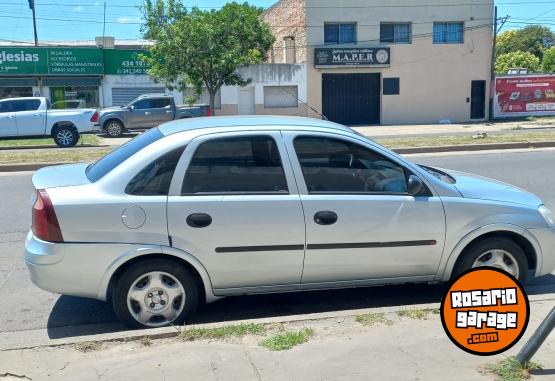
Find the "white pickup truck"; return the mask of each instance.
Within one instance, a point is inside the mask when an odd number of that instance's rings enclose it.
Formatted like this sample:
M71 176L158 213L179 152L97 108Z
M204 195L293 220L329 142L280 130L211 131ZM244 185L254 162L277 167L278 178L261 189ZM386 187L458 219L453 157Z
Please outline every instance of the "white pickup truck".
M0 138L7 137L30 136L51 136L59 147L72 147L78 142L80 133L91 132L99 130L97 110L91 108L56 110L50 109L48 100L43 97L26 97L24 98L12 98L0 100Z

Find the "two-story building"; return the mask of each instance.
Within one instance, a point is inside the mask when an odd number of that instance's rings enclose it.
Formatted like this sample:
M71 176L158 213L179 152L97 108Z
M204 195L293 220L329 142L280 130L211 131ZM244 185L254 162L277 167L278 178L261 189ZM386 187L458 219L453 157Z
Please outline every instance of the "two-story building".
M374 0L282 0L267 10L262 18L272 26L277 41L270 59L275 63L306 63L307 77L307 104L331 120L351 125L374 124L460 122L485 120L489 115L489 108L493 31L493 0L468 0L463 3L453 0L406 0L395 2L386 2ZM308 110L310 117L318 114Z

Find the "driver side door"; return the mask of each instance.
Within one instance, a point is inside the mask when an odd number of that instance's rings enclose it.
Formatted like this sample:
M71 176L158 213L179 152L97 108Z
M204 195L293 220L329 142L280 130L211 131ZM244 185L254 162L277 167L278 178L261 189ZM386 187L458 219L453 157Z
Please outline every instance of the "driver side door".
M441 200L428 189L416 196L407 194L407 179L413 173L392 158L359 140L337 134L284 132L287 148L290 153L305 215L306 231L306 250L302 283L338 282L393 279L430 280L436 274L443 250L445 230L445 218Z

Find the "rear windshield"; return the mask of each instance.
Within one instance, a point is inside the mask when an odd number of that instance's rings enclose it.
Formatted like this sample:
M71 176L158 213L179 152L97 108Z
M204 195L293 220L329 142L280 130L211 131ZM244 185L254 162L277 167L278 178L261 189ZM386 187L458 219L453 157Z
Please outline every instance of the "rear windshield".
M96 182L120 164L136 153L152 143L160 139L164 136L158 128L153 128L147 132L143 133L100 159L95 163L89 166L86 171L87 178L92 182Z

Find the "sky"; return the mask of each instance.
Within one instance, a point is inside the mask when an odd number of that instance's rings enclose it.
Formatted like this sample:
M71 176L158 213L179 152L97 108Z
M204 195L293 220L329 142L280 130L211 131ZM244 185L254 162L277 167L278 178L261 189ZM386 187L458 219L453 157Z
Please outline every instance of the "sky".
M79 0L75 1L67 0L35 0L36 4L37 27L39 40L49 41L58 40L91 40L96 36L101 36L103 32L104 0ZM545 0L528 1L518 0L501 0L496 2L499 17L510 16L502 30L522 27L531 23L540 23L549 27L555 31L555 1ZM142 0L107 0L105 34L120 39L133 39L140 38L140 12L136 7L142 4ZM21 41L28 41L33 39L32 17L27 0L0 0L0 40ZM183 0L186 6L197 6L205 8L219 7L225 4L226 0ZM263 7L267 7L273 4L275 0L250 0L251 4Z

